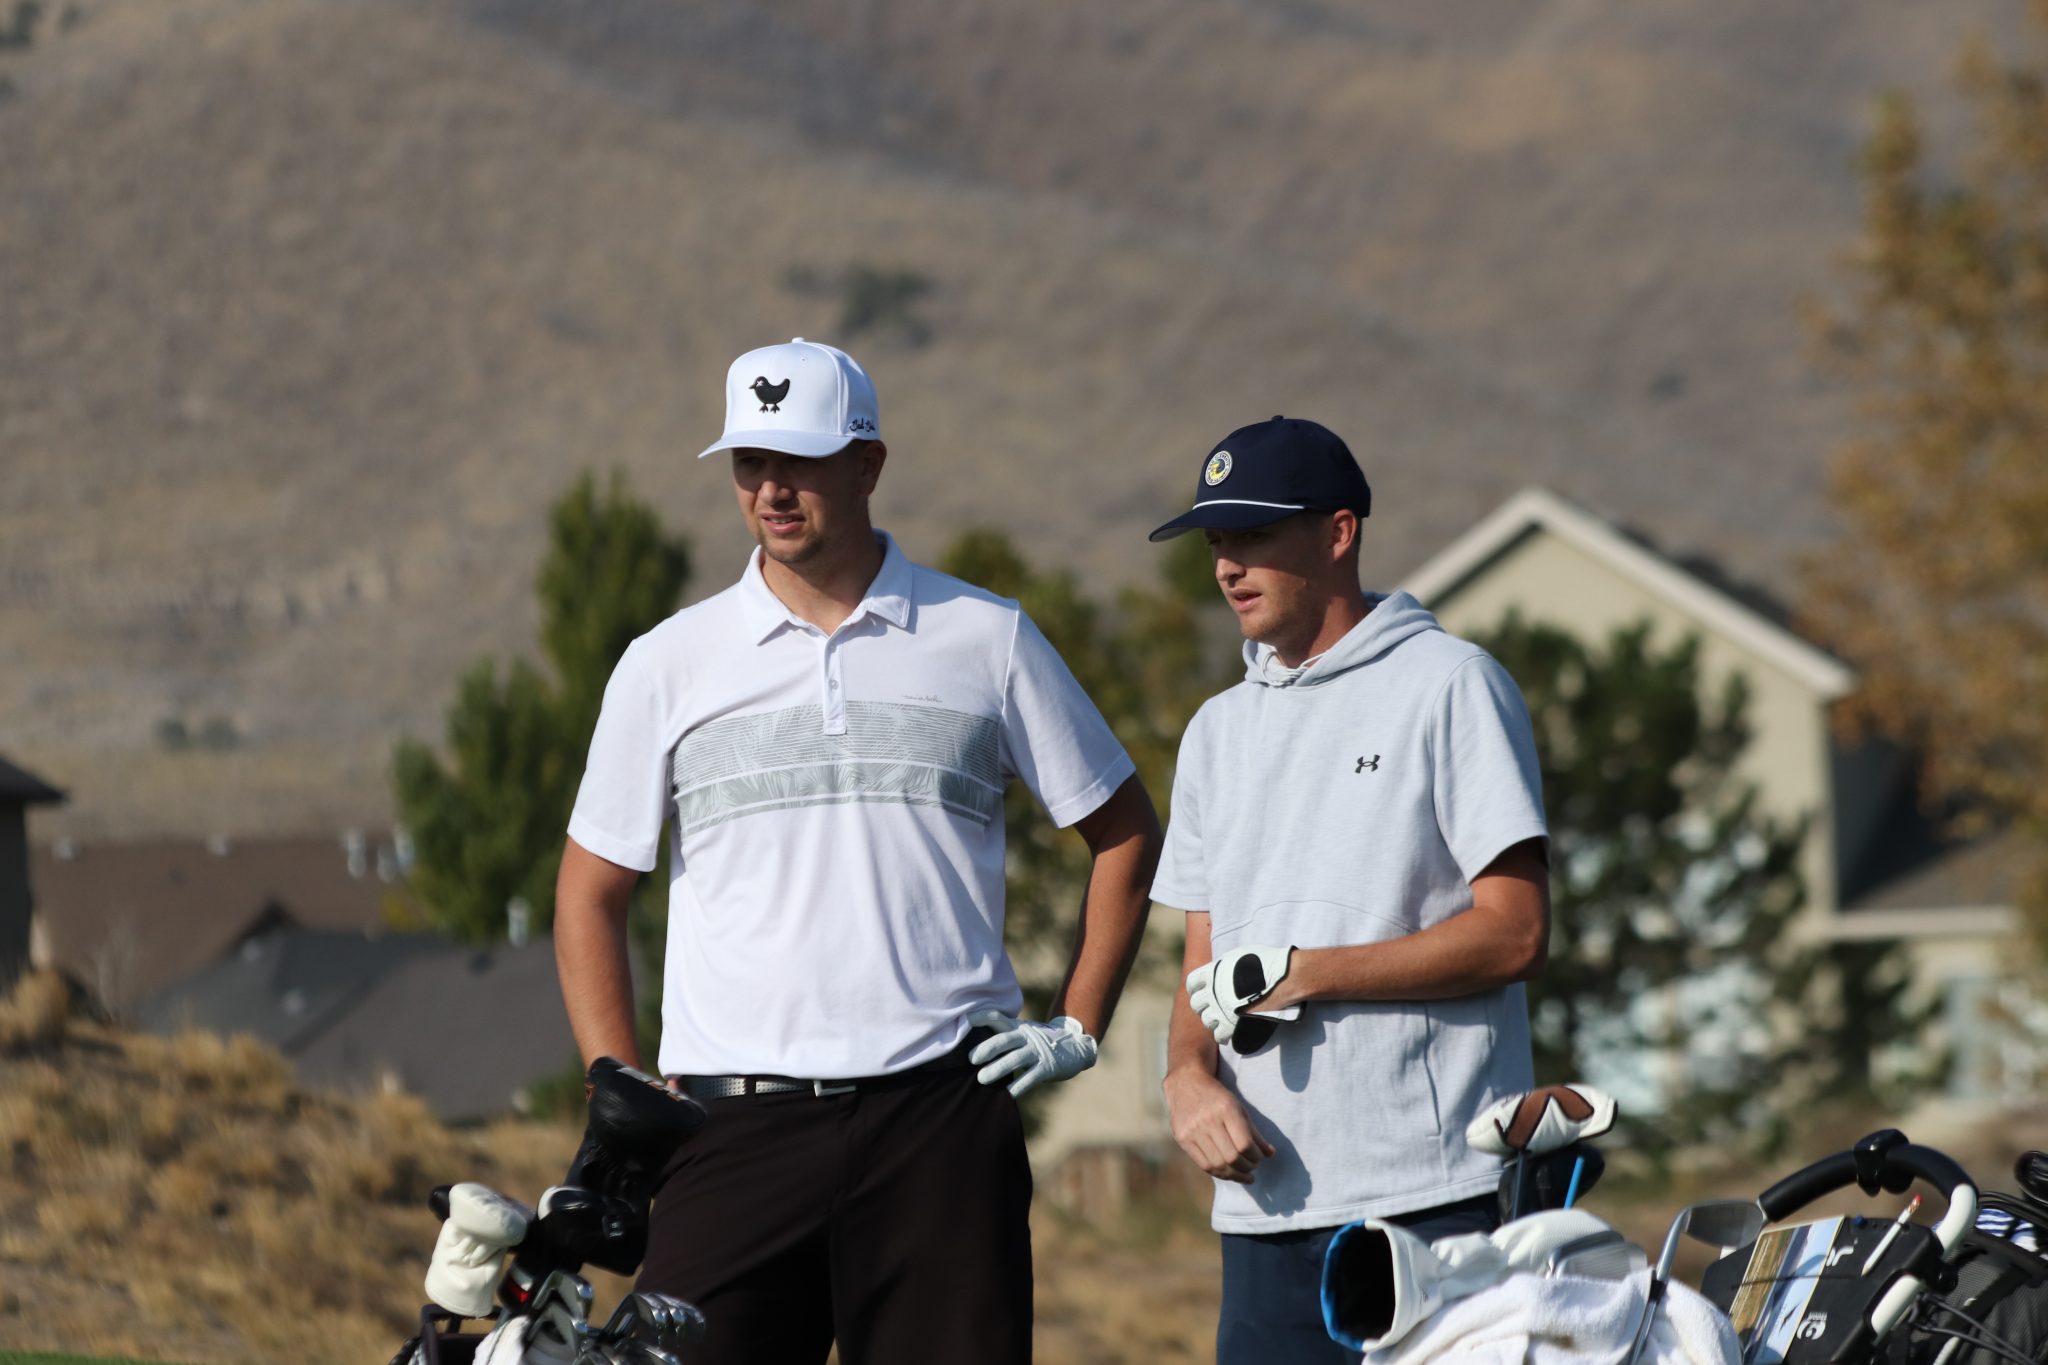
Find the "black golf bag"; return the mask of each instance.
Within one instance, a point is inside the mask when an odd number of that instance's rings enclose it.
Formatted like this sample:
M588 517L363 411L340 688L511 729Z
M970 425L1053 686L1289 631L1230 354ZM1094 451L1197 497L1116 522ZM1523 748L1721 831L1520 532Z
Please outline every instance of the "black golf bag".
M1976 1221L1947 1259L1956 1279L1946 1297L1994 1335L2040 1365L2048 1365L2048 1154L2029 1152L2014 1169L2024 1193L1982 1192ZM1887 1353L1889 1365L1951 1365L2015 1365L1989 1348L1920 1329L1899 1335ZM1934 1325L1956 1328L1965 1325L1947 1317Z

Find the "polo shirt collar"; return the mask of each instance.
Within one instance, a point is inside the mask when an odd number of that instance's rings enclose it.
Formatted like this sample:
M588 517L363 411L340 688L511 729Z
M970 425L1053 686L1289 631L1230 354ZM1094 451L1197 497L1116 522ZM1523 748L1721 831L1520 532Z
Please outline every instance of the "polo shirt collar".
M909 629L912 617L914 581L913 567L888 532L876 530L884 549L884 559L864 598L847 619L849 623L871 615L901 629ZM761 644L785 626L808 630L809 625L788 608L767 585L762 570L763 551L757 546L751 555L740 585L750 638Z

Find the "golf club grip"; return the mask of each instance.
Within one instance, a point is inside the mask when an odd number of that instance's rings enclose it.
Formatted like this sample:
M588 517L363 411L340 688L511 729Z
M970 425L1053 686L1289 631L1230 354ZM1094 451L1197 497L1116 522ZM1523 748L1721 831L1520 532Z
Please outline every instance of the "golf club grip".
M1814 1163L1775 1184L1759 1196L1758 1203L1768 1219L1776 1222L1821 1197L1857 1183L1857 1160L1854 1152L1841 1152ZM1924 1181L1946 1197L1952 1190L1974 1184L1958 1164L1941 1152L1923 1146L1908 1144L1892 1148L1884 1154L1887 1175L1903 1177L1895 1186L1890 1178L1885 1183L1888 1188L1903 1189L1914 1177Z

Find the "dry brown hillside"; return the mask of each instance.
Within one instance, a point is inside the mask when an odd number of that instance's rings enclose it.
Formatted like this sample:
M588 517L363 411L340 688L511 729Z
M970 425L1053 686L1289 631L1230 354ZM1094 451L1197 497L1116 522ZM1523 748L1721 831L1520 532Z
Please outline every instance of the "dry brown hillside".
M450 1133L410 1096L351 1097L303 1092L292 1084L284 1060L251 1041L195 1033L168 1040L111 1031L63 1017L64 994L51 978L32 978L13 1000L0 1000L0 1351L40 1350L222 1365L298 1360L310 1365L380 1365L414 1329L436 1226L423 1201L433 1184L476 1178L529 1201L566 1169L579 1133L570 1126L517 1121ZM1038 1346L1043 1357L1087 1365L1205 1360L1215 1315L1215 1249L1196 1212L1105 1236L1038 1212ZM595 1274L598 1311L608 1314L624 1284Z
M742 555L719 470L689 459L718 425L724 362L764 339L834 333L836 304L787 285L792 268L911 267L931 279L929 346L855 341L879 381L894 454L881 519L927 556L967 523L995 523L1106 584L1147 571L1143 530L1186 497L1192 458L1229 427L1282 410L1316 415L1351 436L1376 484L1371 573L1386 583L1520 485L1537 480L1767 581L1824 525L1817 471L1843 410L1801 363L1793 296L1819 285L1854 219L1853 149L1881 86L1934 87L1966 26L2009 23L2018 0L1698 4L1500 0L1457 6L1150 0L1133 5L701 0L570 7L542 0L68 0L0 64L0 745L75 795L38 833L253 832L379 819L392 737L433 733L455 672L477 654L525 649L543 508L579 468L618 465L700 546L698 592L729 580ZM231 728L237 748L165 748L165 722Z

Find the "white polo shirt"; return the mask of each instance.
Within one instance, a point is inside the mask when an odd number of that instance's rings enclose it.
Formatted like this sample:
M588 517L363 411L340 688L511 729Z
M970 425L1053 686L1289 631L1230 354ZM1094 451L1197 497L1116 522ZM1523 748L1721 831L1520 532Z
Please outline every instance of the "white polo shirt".
M609 683L568 835L598 857L642 871L654 868L663 821L674 819L660 1068L670 1074L774 1074L823 1079L894 1073L945 1054L963 1039L968 1013L985 1006L1016 1014L1023 997L1004 948L1004 787L1019 776L1062 828L1095 811L1134 771L1131 761L1061 659L1016 603L909 561L885 534L885 559L862 604L830 635L796 617L765 584L758 549L738 584L677 614L629 646Z

